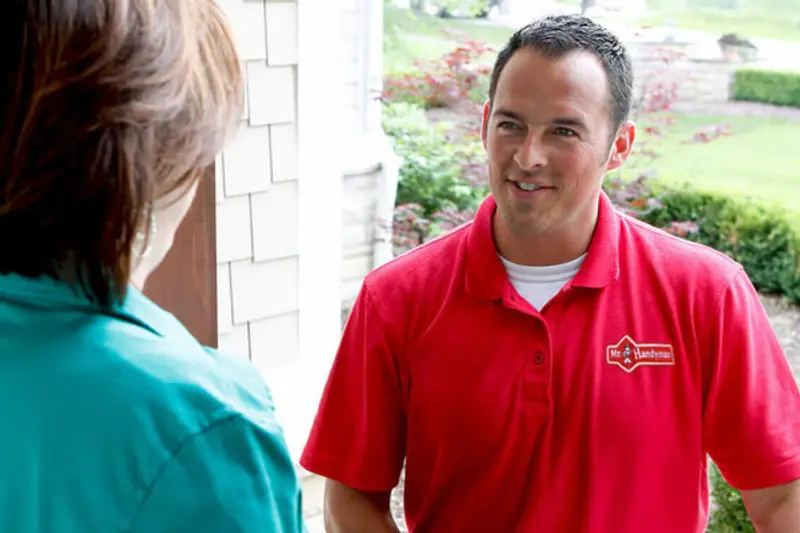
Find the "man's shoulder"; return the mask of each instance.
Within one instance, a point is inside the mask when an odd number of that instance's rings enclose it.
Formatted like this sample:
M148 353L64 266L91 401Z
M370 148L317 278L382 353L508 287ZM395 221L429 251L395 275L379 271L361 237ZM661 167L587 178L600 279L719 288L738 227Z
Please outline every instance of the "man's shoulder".
M627 215L621 215L621 222L629 253L636 254L636 259L647 263L650 269L657 271L668 272L671 279L685 281L719 288L726 287L742 270L742 266L729 256L711 247L674 234Z
M448 283L462 263L466 241L473 223L471 221L444 234L401 254L370 272L365 279L372 291L380 293L401 287L406 291L414 292L443 282Z

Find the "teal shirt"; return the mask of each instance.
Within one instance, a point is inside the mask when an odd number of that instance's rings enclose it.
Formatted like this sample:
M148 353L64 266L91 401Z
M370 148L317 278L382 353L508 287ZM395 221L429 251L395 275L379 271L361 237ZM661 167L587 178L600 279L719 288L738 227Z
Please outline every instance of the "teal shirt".
M9 533L167 533L184 532L201 533L293 533L303 531L300 488L269 393L257 370L246 361L201 347L173 316L132 288L124 305L105 313L63 284L52 280L0 275L0 529Z

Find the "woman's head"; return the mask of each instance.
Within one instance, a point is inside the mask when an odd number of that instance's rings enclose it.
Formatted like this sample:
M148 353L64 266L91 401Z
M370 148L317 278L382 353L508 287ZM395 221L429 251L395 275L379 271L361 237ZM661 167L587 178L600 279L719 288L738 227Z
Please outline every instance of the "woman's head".
M154 250L147 262L152 269L165 254L175 229L188 208L197 181L221 150L241 117L242 83L239 61L228 29L214 0L9 0L0 6L0 31L7 37L0 51L0 272L31 276L50 275L79 284L93 299L106 304L123 295L147 238L153 214L164 222L153 240Z

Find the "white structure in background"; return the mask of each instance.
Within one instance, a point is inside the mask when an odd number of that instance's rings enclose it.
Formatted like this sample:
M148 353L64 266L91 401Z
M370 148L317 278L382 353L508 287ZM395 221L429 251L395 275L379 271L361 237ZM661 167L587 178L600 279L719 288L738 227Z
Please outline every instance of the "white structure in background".
M297 458L306 439L341 332L341 317L359 288L364 275L391 256L391 242L374 244L379 219L390 221L396 187L397 162L380 126L380 105L374 100L381 83L382 57L382 3L374 0L218 0L232 25L247 76L247 103L239 135L217 160L217 226L219 337L220 349L252 360L267 377L293 456Z

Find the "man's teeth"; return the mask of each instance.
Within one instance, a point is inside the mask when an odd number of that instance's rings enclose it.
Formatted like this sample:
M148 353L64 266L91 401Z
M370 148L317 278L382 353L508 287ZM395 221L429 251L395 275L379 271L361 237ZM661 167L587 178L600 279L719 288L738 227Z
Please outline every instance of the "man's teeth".
M534 191L540 189L541 187L531 184L520 182L515 182L517 187L522 190L527 191Z

